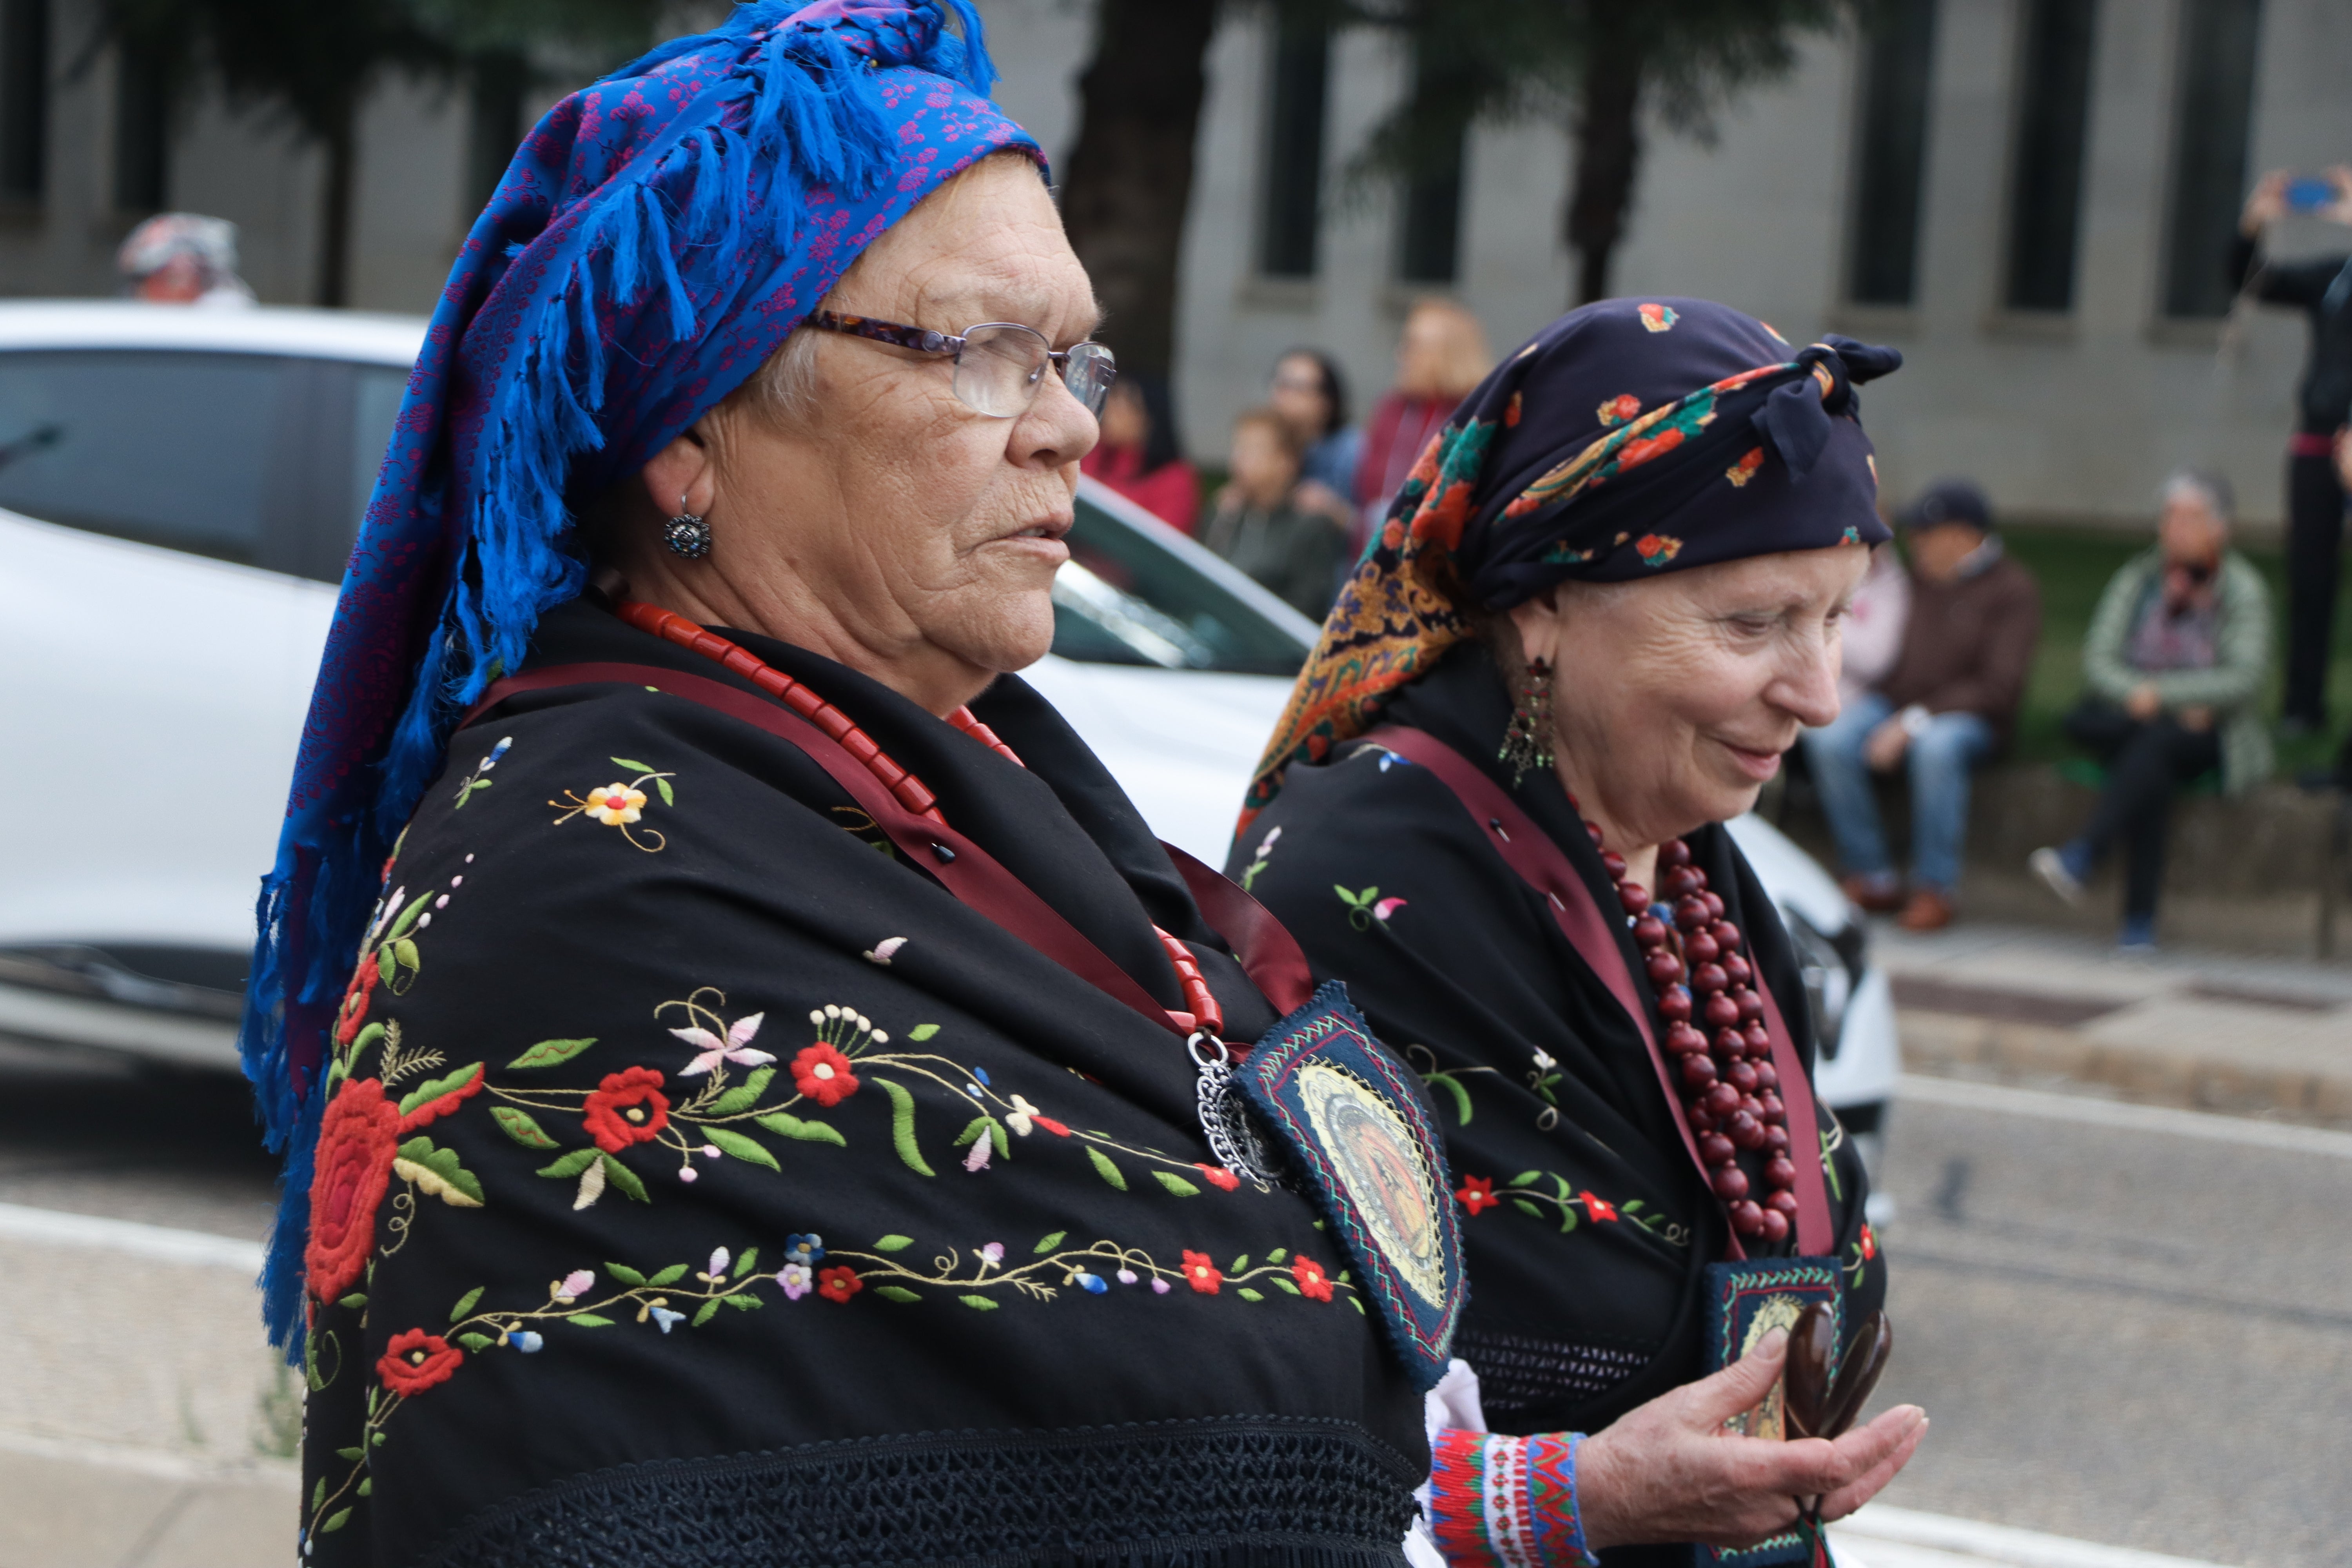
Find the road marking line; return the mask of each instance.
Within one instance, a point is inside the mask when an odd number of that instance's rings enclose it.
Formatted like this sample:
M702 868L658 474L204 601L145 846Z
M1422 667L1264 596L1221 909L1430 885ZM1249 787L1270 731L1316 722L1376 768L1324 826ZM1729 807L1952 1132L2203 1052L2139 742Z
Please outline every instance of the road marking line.
M112 1250L178 1264L234 1268L257 1277L264 1262L265 1247L260 1243L209 1233L17 1205L0 1203L0 1238Z
M1898 1080L1896 1098L1970 1110L2172 1135L2352 1160L2352 1132L2200 1111L2023 1089L1998 1084L1906 1073Z
M1907 1562L1987 1563L2011 1568L2221 1568L2210 1563L2095 1543L2006 1526L1873 1503L1830 1528L1832 1541L1850 1534L1874 1564L1895 1568ZM1926 1560L1897 1551L1879 1552L1880 1542L1895 1548L1914 1547L1952 1555Z

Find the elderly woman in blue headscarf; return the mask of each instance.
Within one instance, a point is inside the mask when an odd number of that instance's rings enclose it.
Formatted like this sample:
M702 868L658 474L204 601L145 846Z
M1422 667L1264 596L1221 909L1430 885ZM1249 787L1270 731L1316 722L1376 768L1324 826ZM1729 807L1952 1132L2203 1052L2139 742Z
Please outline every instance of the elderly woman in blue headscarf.
M1462 1288L1441 1157L1417 1089L1229 883L1162 850L1101 765L1013 671L1045 652L1077 472L1112 373L1088 282L1062 235L1035 142L992 106L977 18L961 0L762 0L562 101L530 134L445 289L343 586L265 901L245 1048L289 1173L266 1284L272 1329L307 1373L300 1550L315 1564L662 1564L1097 1561L1395 1563L1427 1468L1423 1390L1441 1371ZM1328 1147L1278 1085L1243 1089L1227 1037L1312 1082L1350 1132Z

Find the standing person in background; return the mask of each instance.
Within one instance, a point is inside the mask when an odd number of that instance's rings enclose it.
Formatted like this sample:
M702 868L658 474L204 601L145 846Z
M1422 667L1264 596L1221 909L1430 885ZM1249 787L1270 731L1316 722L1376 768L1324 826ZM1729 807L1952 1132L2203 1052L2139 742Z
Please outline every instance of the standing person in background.
M1864 910L1900 912L1906 930L1933 931L1948 924L1953 915L1966 831L1972 769L2010 739L2038 640L2041 613L2038 587L2029 572L2006 557L1983 492L1964 479L1932 485L1902 515L1911 559L1910 605L1898 655L1876 689L1847 702L1834 722L1804 734L1808 758L1840 855L1843 888ZM1891 773L1907 761L1911 791L1913 871L1907 892L1888 855L1869 774Z
M2087 879L2118 838L2126 849L2126 900L2120 945L2128 950L2152 950L2169 805L2176 788L2218 768L2226 792L2239 794L2267 778L2272 763L2270 741L2256 708L2268 667L2270 613L2266 590L2256 569L2228 547L2232 509L2230 489L2219 476L2183 470L2166 483L2159 542L2122 567L2101 597L2083 652L2087 695L2064 721L2068 736L2099 756L2109 771L2097 805L2084 831L2063 847L2036 849L2028 860L2032 871L2065 902L2080 902Z
M1431 438L1437 434L1460 401L1482 381L1493 362L1481 323L1465 308L1451 300L1430 297L1417 302L1407 316L1398 345L1396 385L1377 402L1367 422L1354 489L1359 511L1348 542L1350 558L1360 554Z
M118 251L117 266L131 297L144 302L238 308L253 306L255 295L237 274L236 226L226 220L195 214L172 213L151 217L133 228Z
M1202 507L1197 472L1182 453L1167 379L1151 372L1123 371L1107 400L1100 420L1100 441L1081 460L1081 469L1188 535L1195 532Z
M1285 353L1276 364L1270 384L1268 404L1290 426L1301 447L1301 478L1296 496L1300 507L1334 516L1343 529L1352 525L1357 501L1355 483L1363 444L1362 430L1350 426L1344 381L1336 362L1319 350L1299 346Z
M1301 447L1292 425L1272 407L1261 407L1243 413L1234 427L1230 481L1221 492L1205 540L1211 549L1310 618L1320 618L1331 602L1342 533L1334 519L1299 505Z
M1891 542L1873 547L1870 565L1848 605L1842 629L1839 691L1842 709L1861 700L1892 671L1900 655L1909 617L1912 595L1910 577L1899 554Z
M2331 446L2352 402L2352 257L2338 253L2281 263L2264 257L2262 237L2269 225L2298 210L2338 224L2352 225L2352 166L2338 164L2322 176L2295 179L2280 170L2263 175L2245 204L2230 267L2231 279L2261 302L2300 308L2310 319L2310 344L2298 395L2298 425L2290 438L2287 482L2289 604L2283 732L2294 735L2325 729L2326 721L2326 690L2347 490L2332 459Z

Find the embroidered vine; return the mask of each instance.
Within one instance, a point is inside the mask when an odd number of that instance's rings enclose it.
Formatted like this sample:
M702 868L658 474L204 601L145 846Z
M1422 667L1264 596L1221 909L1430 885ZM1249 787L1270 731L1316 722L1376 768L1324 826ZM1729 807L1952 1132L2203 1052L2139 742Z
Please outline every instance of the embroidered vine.
M677 775L637 761L615 756L610 759L616 766L634 771L637 776L626 783L614 783L593 788L584 794L566 790L564 800L550 800L548 804L562 812L552 824L559 826L583 815L601 824L618 827L630 844L646 853L657 853L666 847L666 836L650 826L638 829L648 798L643 786L650 782L658 792L664 806L674 806L674 792L669 781Z
M1549 1171L1528 1170L1511 1177L1502 1194L1496 1193L1492 1177L1467 1176L1454 1195L1472 1216L1506 1203L1528 1217L1556 1220L1562 1234L1574 1232L1580 1222L1601 1224L1630 1223L1677 1248L1690 1246L1690 1227L1651 1210L1642 1198L1612 1203L1588 1189L1575 1189L1565 1178Z
M513 744L511 737L502 737L458 784L452 809L462 808L476 793L489 788L494 781L487 776Z
M1395 911L1406 906L1408 900L1402 897L1379 898L1379 887L1367 887L1359 893L1335 883L1333 890L1349 910L1347 920L1351 927L1360 931L1369 931L1376 928L1385 931Z
M1244 869L1239 879L1239 884L1244 891L1253 891L1255 880L1265 868L1268 859L1282 834L1282 826L1276 826L1268 831L1254 850L1252 860Z

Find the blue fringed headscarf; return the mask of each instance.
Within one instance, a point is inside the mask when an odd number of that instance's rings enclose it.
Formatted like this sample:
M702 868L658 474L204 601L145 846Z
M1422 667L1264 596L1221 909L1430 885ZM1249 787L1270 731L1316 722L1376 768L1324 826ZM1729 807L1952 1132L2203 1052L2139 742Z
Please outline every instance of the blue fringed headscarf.
M715 31L673 42L557 105L531 132L464 245L436 308L348 569L304 728L276 866L265 879L241 1046L272 1148L286 1150L285 1192L263 1279L270 1336L297 1355L309 1195L327 1037L393 842L441 761L453 718L501 670L519 667L541 615L580 593L585 575L564 497L592 495L629 475L751 375L877 236L943 182L992 152L1040 149L984 97L995 79L970 0L753 0Z

